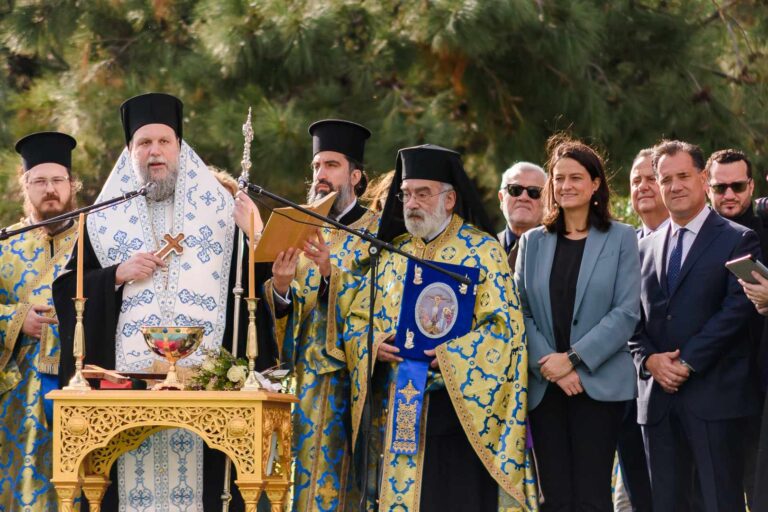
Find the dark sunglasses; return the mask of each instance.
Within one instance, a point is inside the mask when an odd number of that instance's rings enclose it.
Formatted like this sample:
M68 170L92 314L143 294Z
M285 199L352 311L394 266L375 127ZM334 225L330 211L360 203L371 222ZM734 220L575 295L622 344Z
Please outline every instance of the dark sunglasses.
M719 195L724 195L728 188L732 189L734 193L743 193L747 188L750 181L749 179L745 181L740 181L729 183L718 183L710 184L710 186L715 193Z
M529 197L535 200L541 198L542 187L530 186L526 187L521 185L515 184L508 184L505 188L509 195L513 197L518 197L522 195L523 191L526 191Z

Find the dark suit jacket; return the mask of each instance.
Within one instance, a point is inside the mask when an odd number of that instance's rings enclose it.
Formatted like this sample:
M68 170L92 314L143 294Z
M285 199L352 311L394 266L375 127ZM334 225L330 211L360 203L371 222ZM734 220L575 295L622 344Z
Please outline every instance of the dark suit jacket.
M507 251L508 261L511 271L514 272L516 261L517 256L519 248L519 237L515 240L511 247L507 247L506 242L506 228L498 233L497 237L499 241L505 249Z
M759 240L754 232L720 217L713 210L706 219L683 263L680 277L674 289L667 290L666 263L666 245L671 225L642 239L639 244L641 260L641 323L632 341L633 353L638 362L655 353L681 350L681 358L696 370L676 394L668 394L652 379L644 379L642 374L639 382L638 423L654 424L664 417L672 400L682 400L689 412L704 420L716 420L749 416L758 411L757 395L752 382L750 356L749 322L755 308L746 297L736 278L724 266L726 261L748 254L760 257Z

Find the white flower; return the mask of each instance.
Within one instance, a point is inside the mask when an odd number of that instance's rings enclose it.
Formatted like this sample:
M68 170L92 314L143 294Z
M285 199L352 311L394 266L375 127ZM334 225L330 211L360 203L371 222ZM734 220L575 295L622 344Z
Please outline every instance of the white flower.
M227 372L227 377L231 382L235 383L244 382L246 378L247 374L247 367L243 366L232 366Z
M215 362L210 358L206 358L203 362L201 366L204 371L209 372L214 372L216 367Z

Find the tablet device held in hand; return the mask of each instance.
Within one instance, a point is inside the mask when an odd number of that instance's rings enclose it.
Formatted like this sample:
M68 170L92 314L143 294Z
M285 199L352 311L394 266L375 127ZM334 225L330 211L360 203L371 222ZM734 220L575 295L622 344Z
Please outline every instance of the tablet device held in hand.
M726 268L739 278L748 283L757 284L756 280L752 274L753 271L757 272L765 278L768 279L768 268L760 262L755 260L751 254L729 261L725 263Z

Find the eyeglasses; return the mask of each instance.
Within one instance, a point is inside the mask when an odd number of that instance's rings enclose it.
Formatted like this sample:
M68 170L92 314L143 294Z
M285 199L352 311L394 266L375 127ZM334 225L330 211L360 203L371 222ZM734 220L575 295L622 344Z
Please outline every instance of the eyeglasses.
M434 194L430 194L425 191L420 191L413 194L401 190L401 191L396 194L396 196L401 202L406 203L413 197L417 202L421 203L427 199L448 192L455 190L452 188L446 190L441 191Z
M69 177L60 176L47 179L49 178L38 178L31 180L27 182L30 187L38 189L45 189L49 183L53 185L56 188L64 185L69 182Z
M508 194L514 197L520 197L525 190L530 198L535 200L541 198L542 187L530 186L526 187L521 185L515 184L507 184L505 188Z
M715 193L719 195L725 194L728 188L732 189L734 193L742 193L746 190L751 180L752 179L748 179L744 181L740 181L729 183L711 183L710 186Z

